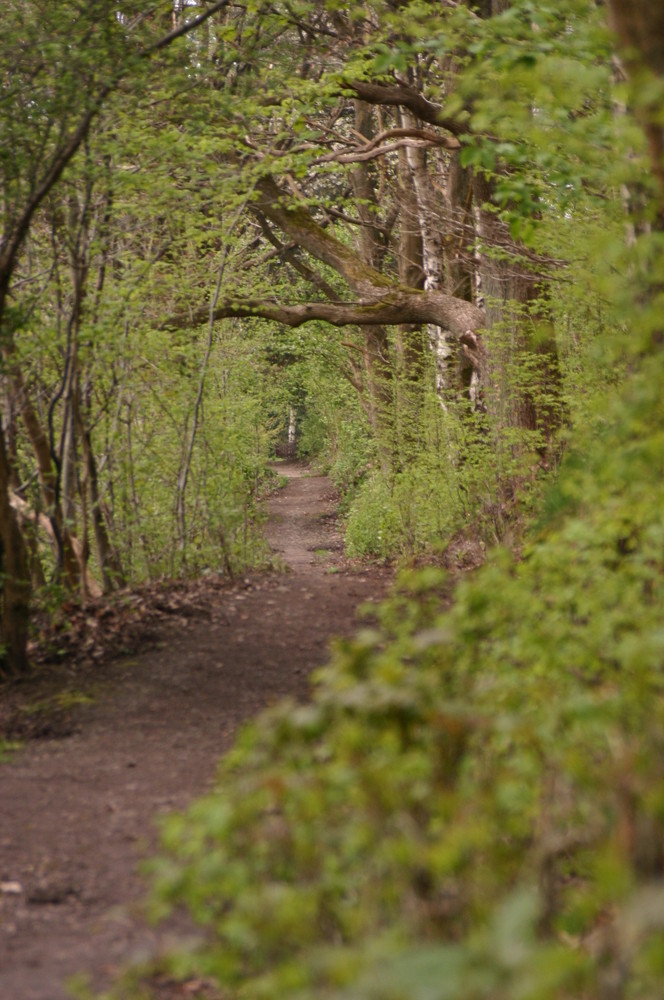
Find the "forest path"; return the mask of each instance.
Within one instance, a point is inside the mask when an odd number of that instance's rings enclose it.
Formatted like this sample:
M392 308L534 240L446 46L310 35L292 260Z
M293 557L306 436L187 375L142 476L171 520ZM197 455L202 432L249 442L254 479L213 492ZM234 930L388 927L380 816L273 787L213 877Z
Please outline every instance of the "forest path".
M326 661L329 637L354 631L356 605L383 595L388 575L376 569L353 570L340 564L341 542L335 527L333 490L328 480L293 462L278 467L288 483L270 498L267 540L290 571L253 577L221 592L209 620L191 620L177 630L166 626L156 649L106 665L95 678L94 701L75 710L72 730L65 738L33 740L0 764L0 999L5 1000L63 1000L70 995L63 982L75 973L86 973L96 989L103 987L124 963L156 954L185 929L178 921L156 931L144 925L139 907L146 888L136 866L155 849L155 821L160 815L182 808L212 785L219 757L230 746L239 725L273 700L288 694L306 698L309 672ZM170 998L187 995L164 984L157 995Z

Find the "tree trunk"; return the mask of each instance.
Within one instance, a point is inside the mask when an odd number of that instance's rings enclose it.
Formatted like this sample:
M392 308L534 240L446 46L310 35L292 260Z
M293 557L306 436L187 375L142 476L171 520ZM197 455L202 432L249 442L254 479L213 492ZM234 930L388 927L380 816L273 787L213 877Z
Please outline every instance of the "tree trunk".
M470 303L474 302L476 295L476 264L471 255L471 248L474 238L474 225L472 213L472 185L469 172L461 166L458 154L453 153L450 159L446 188L445 225L447 237L444 244L445 278L447 291L454 296ZM450 379L453 385L460 386L463 396L474 405L478 403L481 361L485 346L476 337L473 345L475 353L469 352L465 343L451 340L450 346L453 369Z
M64 572L65 579L72 590L76 590L80 586L82 575L86 570L81 565L76 551L77 544L64 520L61 504L58 500L58 490L57 477L47 436L29 397L22 374L15 365L11 373L11 382L18 410L28 435L37 464L43 500L43 506L51 522L53 530L51 536L55 549L58 568ZM97 588L89 580L91 593Z
M91 435L83 420L81 401L77 396L75 403L75 419L82 446L85 473L83 487L88 489L90 498L92 519L99 564L102 575L103 587L105 593L115 590L124 583L124 576L120 560L112 545L105 521L100 498L97 466L92 445Z
M392 470L395 457L393 379L393 366L387 330L381 325L360 325L364 341L364 352L365 383L368 393L368 411L378 448L381 464L386 474ZM378 237L377 216L370 208L378 205L378 198L368 163L359 163L352 172L351 180L358 207L358 214L363 224L359 231L359 258L378 274L385 251ZM356 100L354 104L355 120L355 130L369 141L373 136L372 110L368 105Z
M10 473L3 431L0 427L0 550L2 581L0 676L17 677L26 674L29 668L27 645L31 590L28 557L16 514L9 503Z
M444 288L445 280L442 221L438 210L425 150L409 145L404 152L410 173L421 240L425 291L438 291ZM453 351L450 343L452 339L444 328L430 323L427 331L436 362L438 392L450 387L450 361ZM406 107L400 110L401 126L415 131L419 125L415 117Z
M430 355L427 332L421 324L401 324L397 329L397 356L396 419L399 451L407 461L418 453L420 444L420 424L427 373L430 369ZM422 242L415 194L405 149L399 149L400 179L398 194L400 205L399 219L400 223L398 251L399 277L401 284L414 288L424 288L424 276Z
M556 343L544 304L545 290L540 276L529 271L522 261L519 247L515 245L506 226L487 206L491 201L492 185L485 177L477 174L473 177L473 190L479 222L478 235L485 248L481 258L480 277L487 321L482 379L485 404L494 424L499 429L511 428L539 433L539 449L546 451L559 426L561 415L561 376ZM501 248L500 259L494 259L491 251L496 248Z
M651 74L661 82L664 78L664 5L647 0L610 0L609 6L611 23L625 51L626 65L630 76L646 73ZM648 100L643 97L645 80L641 80L642 85L635 94L634 111L644 128L648 140L654 174L660 188L658 223L660 229L664 229L664 123L661 112L661 89L651 88L652 97Z

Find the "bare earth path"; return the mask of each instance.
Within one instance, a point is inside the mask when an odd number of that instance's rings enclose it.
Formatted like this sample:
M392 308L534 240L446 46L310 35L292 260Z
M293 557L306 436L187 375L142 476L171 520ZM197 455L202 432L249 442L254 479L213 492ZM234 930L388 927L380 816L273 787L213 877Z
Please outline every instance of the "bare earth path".
M356 605L382 595L387 577L378 570L351 570L339 565L341 544L335 530L330 482L293 463L279 468L289 483L271 499L267 539L290 572L259 576L222 592L209 620L194 620L181 629L166 628L158 646L139 656L115 662L102 669L93 704L77 709L73 731L64 738L35 740L0 765L0 1000L62 1000L69 996L63 980L83 970L100 989L127 960L144 957L168 944L168 930L151 930L142 922L138 903L145 889L136 867L154 843L154 820L161 814L183 807L211 785L218 759L231 742L240 723L283 694L306 696L308 672L326 660L329 637L352 632Z

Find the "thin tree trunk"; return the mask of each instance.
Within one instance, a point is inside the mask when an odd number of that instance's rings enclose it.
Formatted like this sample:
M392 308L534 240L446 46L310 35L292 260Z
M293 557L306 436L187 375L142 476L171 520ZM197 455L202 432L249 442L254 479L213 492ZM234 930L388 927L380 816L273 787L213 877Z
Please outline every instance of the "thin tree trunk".
M0 549L2 580L2 595L0 647L0 676L17 677L26 674L29 669L27 647L31 592L28 557L16 514L9 502L10 474L4 435L0 426Z
M104 592L108 593L124 584L124 576L121 563L111 541L105 521L100 498L97 464L95 459L90 432L83 422L80 395L75 400L75 419L82 447L85 473L83 486L89 491L92 521L99 564L102 576Z
M63 571L68 584L74 590L80 585L82 569L76 554L76 542L62 516L62 507L58 500L58 490L57 477L47 435L31 402L20 370L14 367L11 376L11 383L18 410L28 435L37 464L43 500L43 506L52 524L51 538L56 552L56 558Z
M398 327L397 340L397 386L395 395L397 410L396 420L400 454L408 461L418 453L420 444L420 418L426 381L426 373L430 365L430 354L427 331L420 324L403 324ZM405 149L399 151L400 179L398 195L400 203L399 258L399 279L402 284L414 288L423 288L424 276L422 253L422 243L416 199Z
M384 326L359 325L364 341L364 355L365 384L368 395L368 413L378 448L379 457L384 471L389 474L395 462L395 438L393 384L393 366L388 335ZM378 237L377 218L371 207L378 204L376 189L367 164L359 163L352 172L351 180L358 207L358 213L363 224L359 233L359 255L362 261L379 273L385 250ZM372 109L362 101L356 100L354 106L356 131L369 140L373 137Z

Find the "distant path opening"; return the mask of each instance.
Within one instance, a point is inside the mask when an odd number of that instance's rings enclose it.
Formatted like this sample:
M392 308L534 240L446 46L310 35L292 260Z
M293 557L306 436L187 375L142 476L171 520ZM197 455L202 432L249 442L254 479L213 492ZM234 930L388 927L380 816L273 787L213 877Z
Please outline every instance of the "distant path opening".
M270 516L266 532L267 539L272 549L288 568L297 573L307 573L315 569L316 576L333 568L330 564L343 551L343 544L335 524L334 513L334 497L329 478L314 474L306 464L292 462L285 462L274 466L277 472L288 480L286 487L273 495L268 505Z

